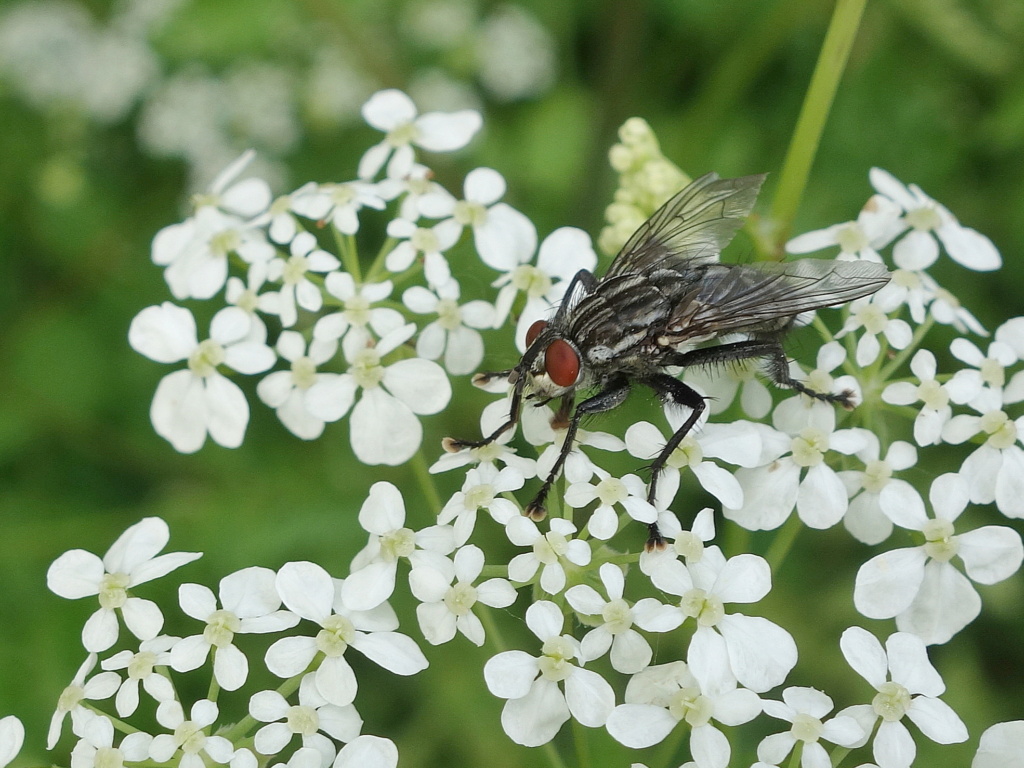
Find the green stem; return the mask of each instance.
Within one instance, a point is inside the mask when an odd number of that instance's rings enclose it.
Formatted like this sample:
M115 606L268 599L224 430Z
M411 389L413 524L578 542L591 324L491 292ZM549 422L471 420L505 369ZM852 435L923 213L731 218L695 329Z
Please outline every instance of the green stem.
M780 255L790 232L805 189L807 180L836 91L847 62L867 0L838 0L787 152L771 212L773 231L773 252Z
M799 517L794 510L785 524L781 527L769 548L765 558L768 562L773 573L780 569L785 559L803 528L803 524Z
M881 370L880 377L883 382L888 382L889 377L913 354L916 352L924 337L935 323L934 317L929 313L924 323L916 328L910 344L904 349L897 353L891 361Z
M433 511L435 517L441 511L443 504L423 454L422 447L416 452L411 460L411 466L427 502L427 507Z

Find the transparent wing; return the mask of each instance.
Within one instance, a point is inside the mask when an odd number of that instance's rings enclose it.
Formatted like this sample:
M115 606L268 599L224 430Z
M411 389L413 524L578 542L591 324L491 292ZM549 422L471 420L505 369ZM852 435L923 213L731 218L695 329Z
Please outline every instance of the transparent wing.
M716 259L724 247L729 243L752 209L766 175L760 174L731 179L720 179L716 173L708 173L693 182L668 201L634 232L613 261L607 273L608 277L645 271L653 266L675 269L693 266L695 260L710 262Z
M882 264L870 262L805 259L786 263L763 263L748 265L711 265L704 270L696 296L678 309L668 325L667 333L681 340L711 334L722 334L751 328L772 321L795 316L803 312L842 304L875 293L889 281L891 275Z

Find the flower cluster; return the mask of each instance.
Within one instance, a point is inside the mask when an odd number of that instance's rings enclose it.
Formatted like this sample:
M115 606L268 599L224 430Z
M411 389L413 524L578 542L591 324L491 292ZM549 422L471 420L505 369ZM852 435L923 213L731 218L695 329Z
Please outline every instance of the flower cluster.
M751 366L681 374L717 405L672 452L652 501L640 476L609 468L650 461L683 423L678 410L666 408L662 424L639 420L622 437L585 428L570 436L565 413L542 402L525 407L518 432L468 450L441 454L430 469L459 487L434 509L385 481L374 484L357 517L368 541L342 575L311 562L247 568L223 578L217 590L185 583L178 592L182 611L199 624L179 637L163 633L163 612L134 589L199 557L188 553L161 554L170 532L152 517L130 528L103 558L73 549L50 567L49 586L62 597L100 599L82 634L87 659L62 696L50 730L51 745L71 714L74 768L118 768L126 762L221 764L250 768L275 760L303 768L396 765L396 745L361 731L360 687L349 648L396 675L412 675L427 667L427 656L388 602L400 591L415 598L418 632L429 646L466 640L489 651L478 678L503 704L500 726L513 742L531 747L550 743L567 722L602 730L630 749L682 742L698 768L726 768L734 758L726 729L770 717L789 725L757 746L758 766L777 766L796 753L807 768L830 765L829 749L869 751L880 768L908 768L917 752L912 728L941 745L967 740L965 724L940 698L946 685L927 657L928 646L948 642L981 612L982 598L974 584L992 585L1018 572L1024 549L1013 525L977 524L982 512L1024 518L1024 318L1007 321L983 352L980 324L926 272L942 252L971 270L996 269L1001 261L993 245L916 187L875 168L869 178L876 191L856 220L794 238L792 253L839 246L838 259L888 261L896 268L890 285L845 309L834 334L822 318L805 318L824 338L813 371L792 365L791 377L822 393L852 392L858 407L846 413L799 393L775 397L752 377ZM250 412L245 392L226 373L259 374L255 393L296 437L309 440L347 416L354 457L365 464L402 464L423 447L420 418L448 407L451 379L477 369L487 333L523 350L528 325L552 311L575 273L597 263L589 236L564 227L541 238L526 216L502 202L504 180L486 167L468 173L460 197L435 181L421 154L461 149L482 126L477 112L420 114L405 93L383 90L365 103L364 117L385 135L362 158L356 178L340 183L311 183L274 200L264 181L243 178L246 156L222 174L188 219L158 233L152 251L177 302L220 299L203 342L191 311L171 301L139 312L128 334L133 348L159 362L186 364L159 382L151 413L155 429L181 452L198 451L207 437L228 448L241 444ZM718 526L760 531L836 528L842 524L864 563L847 584L853 606L878 632L853 625L835 637L835 647L872 688L841 709L820 689L785 685L800 661L798 638L757 606L773 589L772 568L766 558L715 543ZM649 128L634 119L625 126L613 160L640 209L663 196L664 164ZM247 718L219 714L215 692L244 690L254 658L243 647L247 632L277 635L261 662L283 685L249 694ZM575 440L543 520L524 516L524 493L548 476L568 438ZM1024 748L1020 724L1004 723L984 735L975 765L991 764ZM456 260L468 253L495 272L490 294L465 301ZM388 214L387 239L368 268L359 258L355 237L365 217ZM508 420L509 404L500 375L478 380L500 396L480 415L481 432L490 436ZM184 702L171 680L208 664L214 681L209 698ZM963 368L943 373L925 343L936 324L958 334L949 351ZM495 635L495 608L521 616L530 635L511 649ZM935 465L959 449L959 466L930 480L926 503L908 470ZM159 732L123 727L145 694L155 702ZM691 509L681 489L699 485L720 503L722 515ZM659 525L667 546L645 552L639 523ZM139 643L114 652L122 624ZM916 544L889 543L897 526ZM19 740L18 726L4 720L0 733ZM120 720L101 714L109 698Z

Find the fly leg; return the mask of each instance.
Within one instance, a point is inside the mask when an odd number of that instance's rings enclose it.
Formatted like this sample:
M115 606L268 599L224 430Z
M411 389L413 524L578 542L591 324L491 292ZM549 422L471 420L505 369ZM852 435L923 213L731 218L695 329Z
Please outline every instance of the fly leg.
M661 451L651 464L651 479L648 492L648 502L655 506L658 479L668 459L697 422L706 407L705 400L697 391L675 378L666 374L657 374L641 381L653 390L663 399L690 408L691 414L669 439ZM646 550L660 549L665 544L656 521L648 525L649 533Z
M570 419L566 431L563 444L556 460L537 494L524 510L524 514L536 520L542 519L546 513L544 501L573 447L580 420L584 416L614 409L625 401L630 391L630 385L626 377L620 375L612 378L601 392L582 402L577 406Z

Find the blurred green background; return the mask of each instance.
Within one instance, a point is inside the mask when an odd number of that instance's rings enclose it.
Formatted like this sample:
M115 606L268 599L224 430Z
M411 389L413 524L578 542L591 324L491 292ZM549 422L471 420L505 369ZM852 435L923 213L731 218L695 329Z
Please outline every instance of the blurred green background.
M154 232L186 215L188 197L245 147L259 150L258 171L282 194L304 182L349 180L362 151L379 136L360 122L358 107L378 87L405 88L423 111L473 106L483 111L486 128L467 150L436 162L438 177L457 193L463 173L480 164L495 167L509 180L506 200L534 219L542 236L559 225L579 225L597 236L615 181L605 156L623 119L636 114L651 122L667 155L690 174L778 172L833 6L816 0L669 0L580 2L437 0L139 0L119 3L6 0L0 7L0 594L0 714L16 713L30 732L18 765L68 762L42 749L49 713L82 659L78 632L93 603L67 603L45 590L45 569L62 551L78 547L102 554L123 528L147 515L160 515L172 525L171 549L208 553L177 576L211 585L232 569L308 558L340 571L366 539L355 527L355 512L373 480L407 481L405 470L361 468L350 459L346 425L329 426L323 439L306 444L286 433L269 410L255 404L245 445L234 452L209 444L195 456L178 456L150 427L147 408L158 380L170 370L134 354L125 342L129 321L142 307L171 298L148 250ZM869 4L816 161L796 229L802 231L853 218L870 193L866 172L876 164L919 186L996 243L1007 265L996 275L978 275L944 263L933 271L991 329L1024 309L1024 61L1024 5L1017 0L881 0ZM456 643L432 655L432 670L410 681L368 669L358 704L370 732L395 737L405 765L540 765L545 755L509 744L498 730L499 703L477 681L486 654ZM987 613L946 647L933 650L950 689L946 697L972 729L972 743L937 753L921 742L919 764L967 765L983 726L1024 716L1020 575L1010 583L981 590ZM851 554L845 532L805 533L777 580L774 602L759 607L795 633L803 656L790 682L825 687L843 704L866 701L867 687L836 666L838 633L857 619L848 603L852 582L833 583L822 575ZM475 415L488 399L462 383L455 389L468 415L425 419L428 461L443 434L475 432ZM597 765L625 765L635 757L594 732L592 757ZM186 632L174 607L172 578L142 591L164 605L171 631ZM491 273L468 274L464 291L481 295ZM635 412L601 423L619 435ZM410 499L410 522L425 525L428 513ZM771 176L761 206L772 196Z

